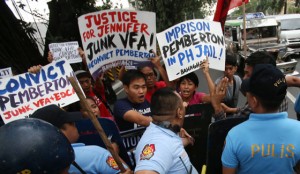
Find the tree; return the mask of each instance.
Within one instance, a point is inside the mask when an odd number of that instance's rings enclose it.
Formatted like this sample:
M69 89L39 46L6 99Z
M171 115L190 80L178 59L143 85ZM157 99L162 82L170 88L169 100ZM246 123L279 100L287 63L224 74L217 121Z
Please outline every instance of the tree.
M163 31L164 30L176 24L184 21L189 19L198 18L202 19L210 12L209 9L210 4L212 4L212 0L184 0L186 1L178 0L140 0L138 4L140 9L140 10L151 11L156 13L156 20L157 32Z
M44 57L46 59L49 50L48 45L51 43L55 42L78 41L80 46L82 46L80 34L77 19L80 16L87 13L93 12L104 9L110 9L112 6L110 1L102 2L105 4L101 7L96 7L96 0L53 0L47 3L50 11L49 22L48 30L47 30L45 42Z
M0 68L12 67L13 71L17 74L26 72L28 68L34 65L46 63L42 59L42 57L39 52L38 48L34 40L30 36L29 30L25 30L26 27L28 27L26 23L17 19L11 11L7 5L5 1L0 1L0 7L1 11L0 16L1 25L0 32Z

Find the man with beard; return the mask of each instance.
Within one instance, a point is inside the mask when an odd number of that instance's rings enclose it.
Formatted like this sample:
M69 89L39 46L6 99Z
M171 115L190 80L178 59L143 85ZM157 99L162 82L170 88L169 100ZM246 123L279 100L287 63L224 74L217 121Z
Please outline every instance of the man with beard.
M183 102L180 96L170 88L163 88L156 91L153 95L151 101L151 106L153 121L147 128L142 137L136 149L135 155L135 159L137 164L135 170L136 174L146 173L150 174L165 173L190 173L194 174L198 173L191 163L187 154L184 148L181 138L185 138L186 134L180 134L183 125L185 114L185 107L183 106Z

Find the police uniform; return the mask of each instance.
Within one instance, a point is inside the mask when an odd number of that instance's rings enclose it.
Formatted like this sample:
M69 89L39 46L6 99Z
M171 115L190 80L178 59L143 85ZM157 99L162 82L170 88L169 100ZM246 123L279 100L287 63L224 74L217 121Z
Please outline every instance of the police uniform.
M294 173L293 168L300 159L300 143L299 139L300 131L300 123L295 120L289 119L287 112L280 112L282 113L262 114L250 114L249 120L233 128L228 134L226 138L226 144L222 156L222 165L228 168L236 168L239 174L248 173L270 173L274 174L276 173L280 174L285 173Z
M98 173L105 174L115 174L120 172L118 166L113 158L107 150L101 147L92 145L86 146L82 143L73 143L72 146L75 152L75 161L86 173L93 174L100 174ZM81 173L75 166L71 165L69 172L71 174L81 174Z
M135 171L146 170L151 170L160 173L184 174L191 172L192 174L196 174L198 173L191 163L187 154L183 146L181 138L171 130L163 128L152 123L150 123L143 135L136 149L135 155L135 159L137 164L135 170Z

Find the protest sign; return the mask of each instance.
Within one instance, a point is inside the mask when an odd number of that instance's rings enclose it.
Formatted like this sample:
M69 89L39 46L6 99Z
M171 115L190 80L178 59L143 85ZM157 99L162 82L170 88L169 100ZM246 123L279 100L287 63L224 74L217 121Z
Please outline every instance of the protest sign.
M72 69L70 65L65 58L47 65L42 68L39 73L33 74L28 72L17 76L14 76L10 78L0 79L0 114L5 124L11 121L27 117L39 108L52 104L58 104L62 107L66 106L70 104L79 100L73 88L67 78L74 75Z
M195 20L191 20L180 23L162 32L157 34L157 38L162 56L164 61L169 79L171 81L185 75L198 69L201 61L208 57L210 64L210 68L218 70L224 71L225 63L225 42L222 31L220 23L216 22L199 19Z
M102 11L86 14L79 17L78 20L79 28L84 51L87 59L87 65L94 79L100 74L111 68L123 65L130 66L138 66L144 63L149 63L148 58L155 56L151 51L152 49L156 53L156 40L155 42L156 26L155 13L151 12L139 11L117 10L106 10Z
M11 67L7 67L9 68L0 69L0 79L1 79L13 76L12 72Z
M72 41L74 42L55 43L53 43L49 44L49 49L51 52L53 56L54 61L57 61L63 59L61 58L66 58L70 64L73 63L75 63L82 62L82 58L80 56L78 51L79 45L77 41Z

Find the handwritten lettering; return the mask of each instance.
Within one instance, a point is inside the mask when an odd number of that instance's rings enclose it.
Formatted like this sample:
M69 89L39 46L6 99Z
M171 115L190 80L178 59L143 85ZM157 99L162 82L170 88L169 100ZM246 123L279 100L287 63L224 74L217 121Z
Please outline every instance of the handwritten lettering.
M62 99L72 95L76 93L75 92L74 90L70 91L71 90L66 90L66 91L55 93L51 96L46 98L42 98L35 102L33 102L33 106L36 107L42 107L49 104L54 103L56 103ZM32 107L29 105L24 105L26 106L21 106L13 110L10 110L3 113L3 116L8 120L12 118L13 117L17 117L21 114L25 114L28 112L33 111ZM27 115L29 115L28 113Z
M57 76L57 72L54 72L54 70L58 69L64 76L65 72L62 66L65 64L65 61L59 61L61 62L57 62L54 66L50 66L47 70L42 69L39 73L33 74L25 74L25 79L23 76L19 76L19 78L17 79L11 79L5 84L0 85L5 88L4 89L0 89L0 95L3 95L7 93L11 93L18 90L20 88L24 89L25 87L32 86L33 83L39 84L46 81L48 79L55 79Z
M120 11L116 12L117 11L109 11L111 12L106 12L95 14L88 15L83 18L86 20L86 26L87 28L91 28L93 25L97 25L96 26L108 24L110 22L127 22L136 23L138 22L136 18L137 14L137 12L133 12L123 11L125 12Z
M1 111L5 110L7 106L10 106L14 108L17 108L18 106L30 101L44 96L50 93L52 93L61 89L63 89L67 86L70 86L70 83L66 77L65 78L61 77L50 82L46 82L35 87L30 87L27 89L14 93L9 94L6 96L0 96L0 107Z
M197 31L204 31L204 32L212 30L210 28L210 24L209 22L201 21L196 22L192 21L191 22L183 23L178 26L175 27L169 31L168 30L165 34L165 38L168 43L172 42L172 41L177 39L181 36L179 35L185 35L185 34Z
M184 48L192 46L197 45L200 43L214 43L220 45L224 45L224 40L223 36L219 36L208 32L204 33L197 33L199 34L194 33L189 35L185 35L178 40L173 41L173 42L168 45L162 47L163 53L165 57L171 56L175 54L180 50L184 49Z

